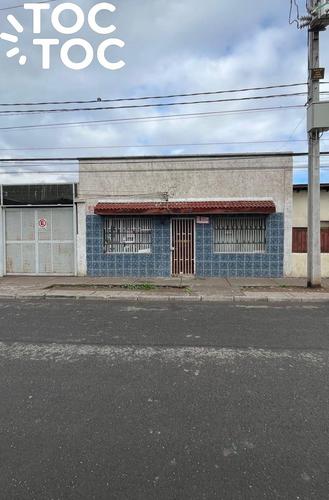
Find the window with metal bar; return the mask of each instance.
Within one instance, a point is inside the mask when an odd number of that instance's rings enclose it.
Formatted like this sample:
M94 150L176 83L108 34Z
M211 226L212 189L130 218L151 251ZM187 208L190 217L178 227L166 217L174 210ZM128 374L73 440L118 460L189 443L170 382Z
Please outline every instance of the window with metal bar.
M150 254L151 252L153 223L151 218L135 217L130 218L108 217L104 217L104 252L120 254L124 253L139 254Z
M266 216L218 216L214 222L214 253L264 253L266 250Z

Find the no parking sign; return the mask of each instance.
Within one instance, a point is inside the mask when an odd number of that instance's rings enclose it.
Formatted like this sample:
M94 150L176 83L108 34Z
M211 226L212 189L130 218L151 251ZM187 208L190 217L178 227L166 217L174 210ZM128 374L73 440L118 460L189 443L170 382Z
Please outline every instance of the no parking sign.
M38 222L38 226L40 230L47 230L48 228L48 223L47 219L43 218L40 218Z

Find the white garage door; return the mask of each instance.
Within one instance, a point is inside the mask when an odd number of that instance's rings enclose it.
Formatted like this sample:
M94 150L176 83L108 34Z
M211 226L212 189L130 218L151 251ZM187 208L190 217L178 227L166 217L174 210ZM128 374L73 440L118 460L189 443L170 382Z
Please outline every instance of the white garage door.
M6 274L62 274L66 275L74 274L74 258L75 248L74 241L73 208L20 208L6 209L5 215L6 259Z

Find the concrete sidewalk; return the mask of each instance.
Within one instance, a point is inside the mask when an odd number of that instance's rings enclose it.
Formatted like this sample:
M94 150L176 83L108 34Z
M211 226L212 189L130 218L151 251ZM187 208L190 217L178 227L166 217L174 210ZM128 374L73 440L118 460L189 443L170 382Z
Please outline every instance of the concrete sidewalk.
M329 302L329 279L323 279L323 288L316 290L310 290L306 288L306 280L290 278L270 279L241 278L233 279L209 278L205 279L187 278L131 279L75 277L21 277L5 277L0 279L0 298L16 298L20 299L37 298L65 298L88 299L161 301L159 300L182 301L252 302Z

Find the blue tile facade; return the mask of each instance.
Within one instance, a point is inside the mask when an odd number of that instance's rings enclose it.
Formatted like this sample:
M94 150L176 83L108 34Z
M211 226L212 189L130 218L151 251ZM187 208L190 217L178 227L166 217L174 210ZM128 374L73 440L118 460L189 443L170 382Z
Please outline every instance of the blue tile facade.
M170 246L170 219L165 217L153 217L152 254L105 254L103 247L103 221L104 217L89 215L87 218L87 271L89 276L130 277L167 277L171 275L170 264L171 257Z
M196 275L202 277L283 277L284 248L284 217L282 213L267 216L266 225L266 252L261 254L235 254L213 253L213 224L197 226L196 243Z
M213 217L210 218L210 224L196 224L196 276L201 277L283 277L284 247L284 217L282 213L267 216L266 231L266 252L261 254L234 254L214 253L213 240ZM128 277L169 277L171 273L170 228L170 217L153 217L152 253L148 255L144 254L105 254L103 248L103 216L87 215L87 268L89 276Z

